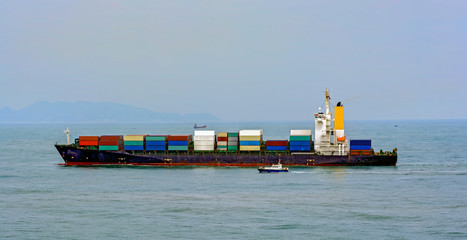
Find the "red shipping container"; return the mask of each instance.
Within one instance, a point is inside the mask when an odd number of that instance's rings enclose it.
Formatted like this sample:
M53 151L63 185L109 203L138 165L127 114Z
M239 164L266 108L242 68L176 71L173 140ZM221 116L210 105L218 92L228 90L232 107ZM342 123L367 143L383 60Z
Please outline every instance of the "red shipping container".
M190 141L191 139L191 135L169 135L168 137L168 141Z
M80 142L83 141L98 141L99 139L99 137L97 136L79 136L79 140Z
M371 155L372 151L370 150L350 150L350 155Z
M287 146L288 140L269 140L267 141L266 142L266 146Z
M99 145L105 146L103 145L108 146L121 145L122 141L118 140L100 140L99 143Z
M122 140L123 138L123 136L121 135L106 135L102 136L98 139L103 140Z
M217 137L217 141L228 141L228 137Z
M79 141L79 145L82 146L98 146L98 141L91 141L85 140L83 141Z

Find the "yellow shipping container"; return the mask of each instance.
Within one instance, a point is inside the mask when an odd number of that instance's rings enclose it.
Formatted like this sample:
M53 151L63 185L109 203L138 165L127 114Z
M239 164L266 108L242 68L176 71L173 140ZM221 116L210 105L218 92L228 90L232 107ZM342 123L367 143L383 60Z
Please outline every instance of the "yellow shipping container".
M144 141L144 135L127 135L129 136L124 136L124 141Z
M218 132L217 135L217 137L228 137L228 133L226 132Z
M240 151L260 151L260 146L240 146Z
M263 140L261 138L261 136L240 136L239 139L240 137L240 141L259 141Z

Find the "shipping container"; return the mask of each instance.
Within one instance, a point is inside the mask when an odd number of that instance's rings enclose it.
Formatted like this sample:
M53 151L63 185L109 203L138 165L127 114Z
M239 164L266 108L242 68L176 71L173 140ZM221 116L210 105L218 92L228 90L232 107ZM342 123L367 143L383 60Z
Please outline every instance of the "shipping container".
M260 141L262 140L262 136L240 136L239 139L241 141Z
M218 145L217 147L219 151L219 149L226 150L227 150L227 146L225 145L226 146L222 145Z
M144 150L142 145L138 146L132 145L125 145L124 148L124 150L136 151L136 150L140 151Z
M238 146L236 145L228 145L227 148L229 151L237 151L238 150Z
M169 146L186 146L188 145L188 141L173 141L169 140L168 143Z
M148 135L150 136L146 136L146 141L165 141L167 140L167 136L157 135Z
M228 137L217 137L217 141L219 142L220 141L228 141Z
M260 146L240 146L240 151L260 151Z
M289 147L291 152L294 151L310 151L311 147L309 146L292 146L292 145Z
M286 140L267 140L266 142L266 146L287 146L288 141Z
M144 137L146 136L142 135L126 135L128 136L124 136L124 141L144 141Z
M143 146L143 141L124 141L124 145L127 146Z
M195 145L194 148L195 151L214 151L214 145L209 146L203 145Z
M258 146L260 145L260 141L240 141L240 146Z
M192 137L191 135L170 135L169 137L168 135L168 140L171 141L191 141Z
M166 144L166 142L164 141L146 141L146 145L149 146L165 146Z
M370 150L350 150L350 155L372 155L372 151Z
M104 145L108 146L115 145L122 145L123 141L119 140L101 140L103 139L99 140L99 146L103 146Z
M194 146L214 146L215 144L215 142L213 141L195 141L194 144Z
M266 150L269 151L285 151L287 150L287 146L276 146L270 145L272 146L266 146Z
M198 130L194 131L194 136L215 136L215 131L213 130Z
M121 135L102 135L104 136L100 136L99 139L100 140L123 140L123 136Z
M290 136L290 141L309 141L310 143L311 139L311 136Z
M168 149L170 151L186 151L188 150L188 146L181 146L177 145L171 146L169 144Z
M263 131L261 130L241 130L240 129L239 134L240 137L245 136L261 136L263 135Z
M350 146L371 146L371 140L350 140Z
M238 137L239 135L239 133L237 132L228 132L228 137Z
M194 137L193 135L193 140L195 141L199 141L199 140L203 141L206 140L215 141L216 137L214 135L210 136L204 135L195 135Z
M290 146L310 146L311 144L311 142L309 141L290 141Z
M217 137L228 137L228 133L226 132L218 132L217 135Z
M223 141L219 142L217 142L217 146L227 146L227 143L229 142Z
M117 146L105 145L100 145L99 148L99 150L106 151L116 151L120 149L118 145Z
M311 136L312 134L312 130L290 130L290 136Z
M96 139L95 141L85 140L81 141L80 139L79 144L81 146L98 146L98 142Z
M371 150L371 146L355 145L351 145L350 148L350 150Z
M80 142L83 141L98 141L99 139L99 137L97 136L79 136L79 140Z
M148 146L147 144L146 149L146 150L155 151L165 151L166 149L166 147L162 145L150 145Z
M226 141L232 142L236 141L237 143L239 140L239 138L237 137L228 137L228 140Z

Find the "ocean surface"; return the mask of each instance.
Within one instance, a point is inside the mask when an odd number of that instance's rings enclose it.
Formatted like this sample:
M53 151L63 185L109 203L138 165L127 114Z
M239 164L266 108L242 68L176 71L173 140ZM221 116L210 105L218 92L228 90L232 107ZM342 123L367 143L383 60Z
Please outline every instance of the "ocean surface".
M450 120L414 121L346 121L346 135L352 139L371 139L374 150L398 148L398 163L396 167L293 167L289 173L275 174L259 174L255 168L218 167L68 167L57 165L63 162L53 145L65 142L64 124L0 124L0 239L467 239L467 120ZM72 136L115 134L190 134L193 130L191 124L69 124ZM219 131L237 131L241 129L264 129L264 139L288 139L289 129L314 129L312 122L275 123L267 122L249 123L223 123L209 124L208 128Z

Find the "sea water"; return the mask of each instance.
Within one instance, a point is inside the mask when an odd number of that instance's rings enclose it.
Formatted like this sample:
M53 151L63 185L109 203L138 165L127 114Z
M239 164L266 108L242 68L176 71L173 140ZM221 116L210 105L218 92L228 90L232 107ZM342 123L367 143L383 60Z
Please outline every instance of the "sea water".
M346 135L351 139L371 139L375 151L398 149L397 167L291 167L289 173L261 174L254 168L218 167L69 167L57 165L64 162L52 145L65 142L64 124L0 124L0 239L467 239L467 120L434 120L430 121L346 121ZM72 136L116 134L192 134L192 124L69 124ZM288 139L289 129L313 129L312 122L276 123L223 123L209 124L208 128L219 131L237 131L241 129L264 129L264 139Z

